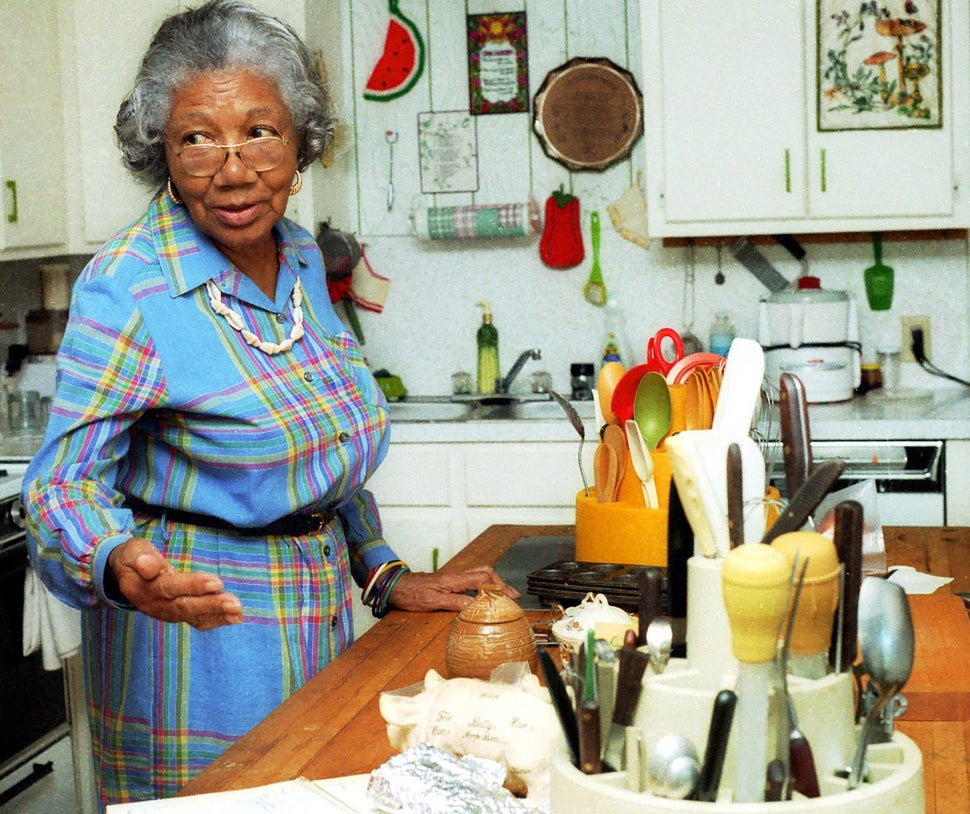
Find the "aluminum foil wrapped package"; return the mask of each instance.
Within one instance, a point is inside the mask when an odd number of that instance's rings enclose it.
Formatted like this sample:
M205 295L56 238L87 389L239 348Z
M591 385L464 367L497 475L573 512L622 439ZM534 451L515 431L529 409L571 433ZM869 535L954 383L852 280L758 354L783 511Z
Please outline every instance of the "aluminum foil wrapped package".
M452 814L458 810L467 814L519 814L543 811L514 797L503 785L506 773L505 767L496 761L469 756L459 757L447 751L423 742L391 758L371 773L368 786L368 797L376 812L394 812L398 814Z

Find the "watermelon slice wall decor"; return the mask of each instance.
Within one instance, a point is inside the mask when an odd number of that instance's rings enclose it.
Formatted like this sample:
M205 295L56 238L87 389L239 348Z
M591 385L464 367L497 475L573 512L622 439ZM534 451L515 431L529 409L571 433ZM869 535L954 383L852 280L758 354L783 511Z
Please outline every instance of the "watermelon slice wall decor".
M390 15L383 53L368 79L363 94L364 98L373 101L388 101L403 96L416 84L423 71L425 59L425 45L415 24L399 10L399 0L388 0L388 10Z

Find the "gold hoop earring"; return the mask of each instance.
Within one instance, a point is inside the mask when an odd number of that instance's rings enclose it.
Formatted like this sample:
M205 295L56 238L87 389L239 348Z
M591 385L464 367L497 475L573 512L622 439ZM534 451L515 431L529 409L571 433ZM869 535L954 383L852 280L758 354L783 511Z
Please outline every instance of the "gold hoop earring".
M171 178L169 178L167 182L167 193L176 205L180 205L184 202L178 196L173 189Z
M295 178L291 187L289 191L289 196L294 196L299 193L302 188L303 182L302 176L299 170L297 170Z

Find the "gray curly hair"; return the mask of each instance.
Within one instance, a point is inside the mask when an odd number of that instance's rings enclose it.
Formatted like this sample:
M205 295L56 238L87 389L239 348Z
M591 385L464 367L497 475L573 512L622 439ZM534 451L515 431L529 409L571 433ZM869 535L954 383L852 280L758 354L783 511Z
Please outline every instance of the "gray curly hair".
M334 121L332 101L308 50L291 27L239 0L211 0L200 7L171 16L161 24L143 58L132 89L119 108L114 129L125 167L142 183L157 190L166 183L168 172L164 148L164 130L170 114L172 96L185 82L203 73L231 68L244 69L275 83L289 111L300 143L297 159L299 169L305 169L324 152L333 136Z

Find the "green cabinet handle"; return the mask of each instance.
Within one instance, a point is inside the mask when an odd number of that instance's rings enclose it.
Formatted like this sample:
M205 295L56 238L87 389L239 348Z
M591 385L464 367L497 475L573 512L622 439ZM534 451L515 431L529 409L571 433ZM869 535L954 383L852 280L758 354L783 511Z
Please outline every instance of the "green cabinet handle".
M823 193L827 191L826 161L826 151L823 147L820 151L820 186Z
M784 151L784 162L785 184L785 189L786 193L791 193L791 177L790 154L790 149L786 148Z
M6 187L11 191L12 197L12 212L7 217L7 223L18 223L18 203L16 181L12 180L7 180L5 183Z

